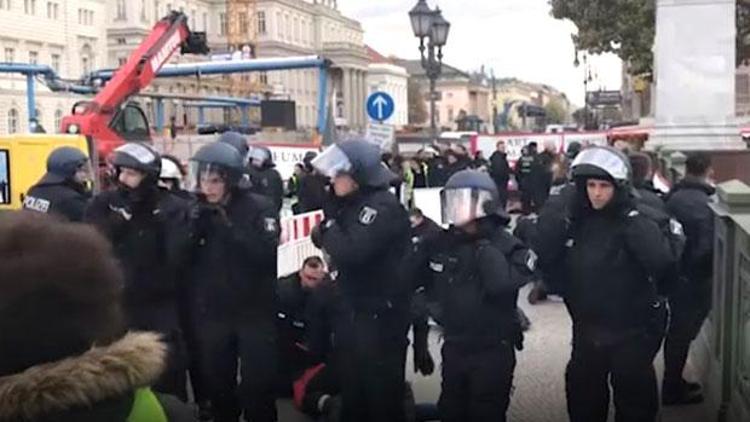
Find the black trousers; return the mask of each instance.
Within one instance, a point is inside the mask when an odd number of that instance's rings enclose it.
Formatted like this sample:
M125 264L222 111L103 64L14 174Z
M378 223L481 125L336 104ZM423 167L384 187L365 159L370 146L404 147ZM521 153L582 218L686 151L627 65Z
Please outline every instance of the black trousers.
M696 280L682 278L672 291L669 297L670 313L670 322L664 347L665 370L664 379L664 387L670 387L679 388L683 380L683 373L692 341L697 337L704 322L710 311L712 300L712 287L710 279Z
M341 422L403 422L405 418L404 405L405 364L408 324L408 310L400 311L391 310L385 314L361 313L345 313L338 318L336 333L337 347L337 356L342 402Z
M234 321L218 320L207 318L197 321L194 332L198 370L204 393L211 402L215 422L237 422L241 411L248 422L275 422L277 418L275 402L275 382L277 363L276 328L274 320ZM241 382L237 384L238 364Z
M445 341L442 350L442 388L438 406L442 422L482 422L487 421L504 422L509 404L516 360L514 347L509 341L482 348L476 347L468 348L463 345Z
M610 385L614 396L615 414L615 422L647 422L655 420L659 406L657 382L653 362L663 340L663 331L655 327L627 335L613 342L601 343L587 334L574 331L573 349L566 373L566 390L568 410L571 422L607 422L610 399Z

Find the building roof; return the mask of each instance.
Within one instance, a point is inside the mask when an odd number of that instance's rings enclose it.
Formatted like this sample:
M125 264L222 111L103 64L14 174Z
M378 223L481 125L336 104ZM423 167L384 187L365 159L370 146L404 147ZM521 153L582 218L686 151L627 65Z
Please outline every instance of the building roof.
M392 58L392 62L402 67L404 67L411 76L422 77L426 76L426 73L421 64L421 60L408 60L396 58ZM470 78L469 74L457 68L444 63L443 62L442 73L442 77L463 77L468 79Z
M380 53L368 45L365 45L365 47L371 63L385 63L392 64L394 61L384 56Z

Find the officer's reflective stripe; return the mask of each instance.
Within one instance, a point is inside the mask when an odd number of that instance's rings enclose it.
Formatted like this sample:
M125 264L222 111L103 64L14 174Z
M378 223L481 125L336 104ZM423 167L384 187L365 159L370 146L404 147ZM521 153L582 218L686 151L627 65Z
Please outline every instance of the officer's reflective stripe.
M429 265L432 271L433 270L435 272L443 272L444 270L444 265L440 263L432 262L430 262Z
M132 409L130 414L128 417L127 422L168 422L167 416L161 404L155 394L148 388L143 388L136 391Z
M50 201L44 199L38 198L31 196L26 196L24 199L24 208L42 213L48 213L50 206Z

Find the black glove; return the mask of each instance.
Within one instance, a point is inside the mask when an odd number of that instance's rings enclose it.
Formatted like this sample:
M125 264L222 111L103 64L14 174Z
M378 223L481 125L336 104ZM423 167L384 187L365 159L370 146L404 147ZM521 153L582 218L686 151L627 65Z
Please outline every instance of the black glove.
M317 225L312 229L310 234L312 242L313 242L314 246L318 248L318 249L322 249L322 238L324 227L323 227L326 223L326 221L322 221L321 223Z
M427 346L426 342L420 345L416 340L413 349L413 353L414 369L415 373L420 373L425 376L429 376L433 374L435 369L435 364Z

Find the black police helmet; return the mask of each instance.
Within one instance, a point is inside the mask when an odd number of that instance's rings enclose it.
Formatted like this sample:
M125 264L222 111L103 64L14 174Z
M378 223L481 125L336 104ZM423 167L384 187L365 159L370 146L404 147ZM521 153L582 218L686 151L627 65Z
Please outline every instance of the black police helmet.
M337 145L350 161L352 165L351 175L359 185L380 188L390 186L391 182L398 177L384 165L381 160L381 152L379 147L372 143L361 140L351 140L338 143Z
M131 142L123 145L114 150L113 154L112 163L117 169L123 167L133 169L142 172L155 182L158 178L161 170L161 156L155 149L146 143L138 142Z
M312 161L316 158L318 154L313 151L309 151L304 155L303 162L305 168L308 172L313 170Z
M474 190L485 191L491 193L493 200L491 203L486 203L484 211L489 215L494 215L501 218L506 222L510 220L510 217L505 209L501 205L499 199L499 194L497 186L487 173L476 170L462 170L451 176L444 186L444 190L470 189Z
M566 157L570 160L574 160L581 151L582 149L582 144L578 142L574 141L569 144L566 151Z
M221 142L214 142L200 148L190 160L201 165L215 166L223 170L229 179L229 185L236 186L243 175L244 167L244 160L237 149L227 143Z
M72 179L79 168L88 162L88 158L81 150L71 147L65 146L54 149L47 159L46 167L47 171L41 181L43 183L61 183L66 181Z
M248 153L249 149L246 138L241 134L237 132L231 131L227 131L220 135L218 139L218 142L229 144L233 147L240 153L241 157L245 157Z

